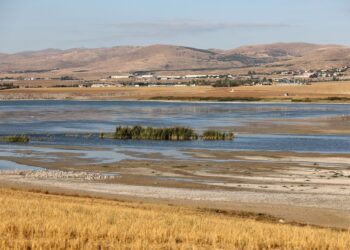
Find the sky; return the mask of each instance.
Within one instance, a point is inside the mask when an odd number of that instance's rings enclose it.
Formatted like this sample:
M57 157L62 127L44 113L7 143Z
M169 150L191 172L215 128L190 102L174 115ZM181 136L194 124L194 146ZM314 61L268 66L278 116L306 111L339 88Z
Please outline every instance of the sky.
M0 0L0 53L14 53L23 51L53 48L59 49L112 47L122 45L138 45L167 44L180 45L206 49L212 48L223 49L230 49L245 45L281 42L303 42L325 44L341 44L350 46L350 0L345 0Z

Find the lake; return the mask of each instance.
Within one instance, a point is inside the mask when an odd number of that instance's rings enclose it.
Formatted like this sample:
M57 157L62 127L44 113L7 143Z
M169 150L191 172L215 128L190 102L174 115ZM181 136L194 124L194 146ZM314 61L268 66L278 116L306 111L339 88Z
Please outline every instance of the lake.
M8 101L0 103L0 135L28 134L32 137L29 145L19 145L0 143L0 157L12 156L19 157L15 151L24 150L29 147L36 147L45 157L45 150L41 149L44 145L46 149L52 146L87 146L111 149L115 152L115 156L109 155L110 161L116 161L131 158L121 153L126 150L138 152L160 152L165 156L184 157L183 152L187 149L201 149L233 151L245 150L260 151L284 151L330 153L350 153L350 135L320 134L261 134L258 127L253 133L238 133L233 141L185 141L181 142L165 141L125 141L105 139L101 140L98 136L98 132L112 132L118 125L136 125L160 127L173 126L184 126L193 128L199 133L208 128L215 128L235 131L236 126L245 126L249 123L270 120L279 123L292 124L299 121L301 125L308 119L328 117L350 116L350 104L315 104L281 103L207 103L173 102L125 101ZM98 158L98 152L90 152L90 157ZM105 155L107 150L100 153ZM317 123L311 125L318 127ZM92 133L88 137L86 133ZM66 151L62 147L60 151ZM83 153L89 155L88 151Z

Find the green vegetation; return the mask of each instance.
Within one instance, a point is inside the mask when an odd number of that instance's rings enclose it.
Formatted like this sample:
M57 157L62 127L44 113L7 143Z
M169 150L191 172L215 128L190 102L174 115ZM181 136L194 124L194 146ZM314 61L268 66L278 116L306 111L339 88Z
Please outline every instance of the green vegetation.
M192 129L183 127L163 128L156 128L137 126L131 127L125 126L127 127L118 126L115 131L114 139L129 140L171 140L175 141L190 140L194 140L198 139L198 135Z
M9 143L27 143L31 140L30 139L28 136L24 135L13 135L15 136L10 136L4 137L3 136L2 141Z
M215 87L233 87L245 85L250 85L255 84L253 83L260 80L247 79L245 80L233 80L226 78L225 79L221 79L215 82L212 86Z
M350 100L350 98L344 97L330 96L332 97L322 98L313 98L295 99L290 100L293 102L325 102L349 102Z
M295 102L312 102L317 100L315 99L305 98L303 99L293 99L290 101Z
M264 99L252 97L188 97L166 96L155 96L157 97L152 97L151 100L165 100L172 101L170 100L185 101L212 101L225 102L244 101L252 102L263 101Z
M331 97L326 98L326 100L331 101L350 101L350 98L344 97L331 96Z
M113 137L113 139L124 140L162 140L175 141L196 140L200 138L204 140L231 140L234 138L234 134L231 132L228 133L215 130L208 130L204 132L202 136L199 136L193 129L184 127L158 128L147 127L137 126L132 127L124 126L117 127ZM106 138L104 134L104 136L99 138Z
M231 132L228 133L214 130L208 130L203 133L202 138L204 140L232 140L234 136L235 135Z
M20 87L12 84L14 83L4 83L0 84L0 90L13 89L18 88Z

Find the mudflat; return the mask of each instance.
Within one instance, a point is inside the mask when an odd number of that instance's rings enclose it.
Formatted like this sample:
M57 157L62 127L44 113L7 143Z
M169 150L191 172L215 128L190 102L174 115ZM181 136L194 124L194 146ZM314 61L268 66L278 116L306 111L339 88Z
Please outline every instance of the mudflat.
M9 171L0 173L0 183L5 186L69 194L90 195L99 197L167 203L187 206L262 213L291 222L331 227L350 228L350 203L348 198L350 194L349 184L350 176L350 156L343 154L331 154L276 152L222 152L207 150L188 150L187 154L195 156L198 160L171 160L160 157L156 160L152 160L153 155L144 155L145 160L126 160L115 163L88 165L87 161L81 161L78 155L55 155L59 158L54 162L41 162L40 158L24 159L6 158L21 164L29 164L39 166L44 165L49 169L37 172L29 171ZM102 174L114 178L81 178L77 175L66 176L67 171ZM64 171L59 175L50 173L58 169Z

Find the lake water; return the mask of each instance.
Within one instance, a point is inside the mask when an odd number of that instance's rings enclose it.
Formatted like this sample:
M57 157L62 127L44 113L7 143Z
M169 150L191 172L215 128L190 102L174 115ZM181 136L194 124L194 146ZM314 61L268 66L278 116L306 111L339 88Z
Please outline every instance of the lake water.
M279 122L291 123L291 119L313 118L329 116L350 116L350 104L297 104L255 103L201 103L118 101L7 101L0 103L0 135L30 134L32 139L29 145L12 145L1 143L0 156L5 156L19 147L23 150L27 147L37 147L45 145L94 146L113 149L116 153L115 160L126 159L122 157L120 152L126 150L145 152L159 152L167 156L174 156L183 157L182 151L190 149L233 150L263 150L281 151L350 153L350 135L297 135L289 134L279 135L259 134L259 130L254 134L237 134L235 140L206 142L201 140L180 142L162 141L132 141L102 140L98 138L98 132L111 132L119 125L137 125L161 127L172 126L185 126L193 128L199 132L211 127L233 128L238 125L243 126L250 122L275 119ZM67 137L67 133L93 133L89 137L80 135Z

